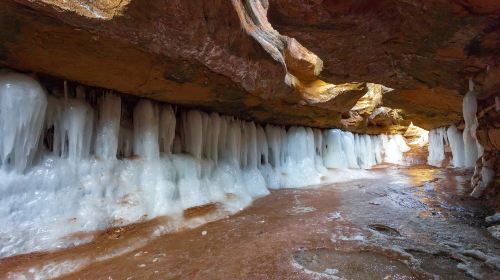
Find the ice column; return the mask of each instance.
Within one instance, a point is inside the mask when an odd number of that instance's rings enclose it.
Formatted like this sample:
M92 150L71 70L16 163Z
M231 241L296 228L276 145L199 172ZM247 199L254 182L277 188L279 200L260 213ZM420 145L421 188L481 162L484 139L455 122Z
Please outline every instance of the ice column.
M201 112L192 110L183 114L183 122L184 144L184 148L186 152L187 152L196 158L200 159L202 155L203 143L203 120Z
M346 155L342 146L343 139L341 130L336 129L325 130L324 138L325 140L325 148L323 152L324 156L324 165L328 168L347 168L348 164Z
M383 142L380 144L384 147L385 153L384 162L389 163L398 164L403 161L403 153L407 152L411 149L406 143L402 135L395 134L397 135L392 135L388 137L384 135L379 136L379 139Z
M159 143L160 141L160 151L167 154L171 154L172 152L175 135L176 121L175 113L170 105L161 105L160 112Z
M118 142L120 129L121 107L121 98L117 95L107 91L103 97L100 105L99 118L96 133L95 155L103 159L116 159L116 156L118 148Z
M432 165L437 167L441 167L442 163L445 158L445 152L446 132L446 128L438 128L430 131L429 134L428 158L427 159L429 165Z
M476 137L476 129L478 125L476 114L477 112L477 103L476 94L474 91L474 84L471 78L469 81L469 90L466 94L463 100L463 115L465 123L465 127L463 133L464 150L465 152L464 159L464 163L466 167L474 167L477 159L480 155L479 151L481 150L480 146L477 142Z
M139 156L145 159L155 159L159 158L159 146L158 142L159 128L159 117L157 104L152 103L150 100L143 99L138 102L139 103L135 106L133 114L134 136L134 153Z
M463 137L461 133L460 133L454 124L447 129L447 136L448 140L451 150L453 159L452 160L452 165L455 167L463 167L465 166L464 157L464 146Z
M71 162L75 163L90 156L90 150L93 132L94 116L94 111L85 100L85 89L79 85L76 89L76 98L70 98L63 100L58 100L50 99L55 103L50 106L60 108L55 110L61 112L54 119L54 152L62 157L68 158Z
M47 97L44 90L37 81L30 77L15 73L5 73L0 75L0 169L10 170L14 169L18 172L23 172L32 162L37 152L45 117L45 113L47 105Z

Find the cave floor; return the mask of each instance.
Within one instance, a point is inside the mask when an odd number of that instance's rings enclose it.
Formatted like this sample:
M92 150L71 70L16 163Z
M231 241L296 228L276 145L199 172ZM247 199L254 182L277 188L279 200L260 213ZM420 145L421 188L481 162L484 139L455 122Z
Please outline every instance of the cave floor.
M500 242L490 237L483 224L484 217L489 214L480 201L474 200L467 195L470 174L462 170L436 169L425 166L415 166L410 168L386 167L372 170L380 176L376 179L362 180L297 189L278 190L265 197L255 200L252 205L236 214L197 227L155 237L166 221L161 219L114 229L98 234L94 241L80 246L49 253L34 253L0 260L0 278L38 277L45 278L58 275L66 279L338 279L427 279L437 274L443 279L500 279ZM203 220L214 209L209 209L190 218L194 222Z

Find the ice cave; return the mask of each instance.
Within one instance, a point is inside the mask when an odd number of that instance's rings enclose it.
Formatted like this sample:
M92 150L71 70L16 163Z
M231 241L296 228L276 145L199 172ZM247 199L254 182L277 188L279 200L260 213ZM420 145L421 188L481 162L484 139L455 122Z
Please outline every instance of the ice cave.
M112 0L4 0L0 8L0 279L500 279L500 59L500 4L495 1L339 1L241 0L224 1Z

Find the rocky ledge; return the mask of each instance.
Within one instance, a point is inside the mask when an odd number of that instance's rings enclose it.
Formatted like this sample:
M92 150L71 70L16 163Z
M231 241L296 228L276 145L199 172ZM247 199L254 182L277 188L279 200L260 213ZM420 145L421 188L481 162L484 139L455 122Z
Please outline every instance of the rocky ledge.
M0 65L23 71L31 71L181 105L225 113L262 122L340 128L360 132L400 131L411 122L426 129L447 125L461 120L461 102L468 78L473 78L480 89L480 99L492 96L499 85L499 45L499 1L448 1L440 0L418 1L300 1L292 0L174 1L152 0L146 5L138 0L5 0L0 3Z

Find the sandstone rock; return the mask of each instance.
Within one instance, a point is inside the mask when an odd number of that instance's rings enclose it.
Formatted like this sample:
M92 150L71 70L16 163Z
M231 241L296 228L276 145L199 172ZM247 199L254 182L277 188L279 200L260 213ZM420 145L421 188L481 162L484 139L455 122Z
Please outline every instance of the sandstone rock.
M492 226L487 228L488 232L495 238L499 240L500 240L500 225L495 225L497 226Z
M493 224L500 223L500 213L496 213L493 215L489 216L485 218L485 222L489 224Z
M401 117L427 129L447 125L461 119L461 101L468 76L480 81L487 97L495 88L498 63L494 58L498 51L498 2L468 1L452 2L442 0L420 1L364 1L350 2L328 1L253 0L215 1L171 1L151 0L147 5L137 0L102 0L90 1L68 0L5 0L0 3L0 65L24 71L30 71L186 106L217 111L263 122L344 128L355 131L373 132L401 130L397 124L387 127L370 126L363 113L355 113L354 122L349 121L352 115L348 112L365 93L367 81L395 89L383 95L382 105L400 111Z
M471 179L471 185L474 189L470 196L477 198L481 197L488 188L488 193L493 193L497 191L496 189L498 186L495 177L500 174L498 167L496 156L496 152L486 151L484 153L476 162L474 174Z

